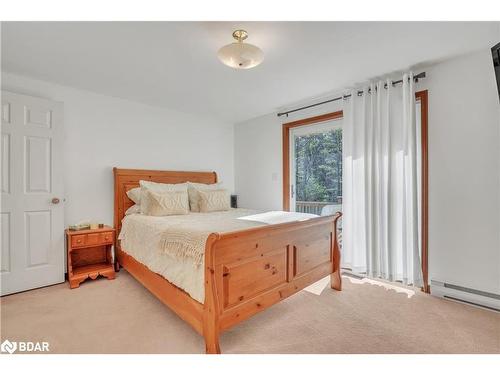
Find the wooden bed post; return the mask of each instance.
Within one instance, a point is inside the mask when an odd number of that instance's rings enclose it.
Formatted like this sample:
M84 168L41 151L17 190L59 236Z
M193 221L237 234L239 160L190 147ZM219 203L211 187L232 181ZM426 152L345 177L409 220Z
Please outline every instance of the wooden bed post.
M217 234L211 234L207 240L205 250L205 299L203 315L203 335L205 340L206 350L206 354L220 354L221 352L219 341L220 328L219 325L219 299L217 294L215 264L214 260L215 256L213 245L218 238Z
M342 216L342 212L338 212L334 215L336 216L333 223L333 235L332 252L333 268L331 276L330 274L331 284L331 288L340 291L342 290L341 270L340 265L340 260L341 256L339 247L338 242L337 223L338 219Z

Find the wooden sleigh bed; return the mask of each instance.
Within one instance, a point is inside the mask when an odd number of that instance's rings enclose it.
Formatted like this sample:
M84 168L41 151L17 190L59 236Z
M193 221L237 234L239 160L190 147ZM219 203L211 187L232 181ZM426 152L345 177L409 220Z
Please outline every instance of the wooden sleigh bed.
M221 332L286 298L330 274L332 289L341 290L340 255L337 237L337 222L342 214L338 213L333 216L320 217L307 220L265 226L226 233L213 233L208 238L205 249L205 297L204 305L195 300L188 294L142 264L120 247L120 241L116 241L116 249L117 270L122 266L160 300L204 337L207 353L220 353L219 336ZM133 203L126 195L127 191L139 185L139 179L163 183L182 183L187 181L211 184L217 182L216 172L186 172L119 169L114 167L114 223L118 237L125 212Z

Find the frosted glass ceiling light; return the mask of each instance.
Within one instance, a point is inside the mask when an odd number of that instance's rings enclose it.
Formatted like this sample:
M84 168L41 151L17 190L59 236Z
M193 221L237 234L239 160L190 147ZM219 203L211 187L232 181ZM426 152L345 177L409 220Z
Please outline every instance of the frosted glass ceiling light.
M248 33L244 30L235 30L232 35L237 41L223 47L218 51L217 55L221 62L228 66L237 69L249 69L258 65L263 61L264 57L263 51L255 45L242 42L248 38Z

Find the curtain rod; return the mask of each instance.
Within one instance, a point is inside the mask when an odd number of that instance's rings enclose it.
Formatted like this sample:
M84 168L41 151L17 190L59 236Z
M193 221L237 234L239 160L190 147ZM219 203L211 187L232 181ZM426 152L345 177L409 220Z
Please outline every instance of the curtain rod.
M349 95L345 95L331 99L316 103L306 106L301 107L291 110L284 112L280 112L276 115L279 117L286 115L288 118L288 114L291 113L318 106L332 102L348 98L352 96L351 94L347 94ZM414 82L418 82L419 79L427 77L426 76L426 72L422 72L414 76ZM395 85L403 82L402 78L401 80L393 81L392 80L392 85ZM363 94L363 90L359 90L361 91L357 91L357 95L360 96ZM384 84L384 88L387 88L387 84L388 83ZM367 91L370 92L370 89Z

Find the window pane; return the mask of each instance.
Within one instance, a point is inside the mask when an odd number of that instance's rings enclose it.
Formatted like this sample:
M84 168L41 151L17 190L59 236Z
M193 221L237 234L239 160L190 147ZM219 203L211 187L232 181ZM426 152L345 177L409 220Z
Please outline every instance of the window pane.
M342 194L342 129L335 129L323 132L296 136L294 140L295 147L296 185L296 211L321 214L322 208L328 205L334 205L333 212L341 210Z

